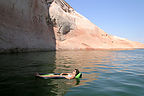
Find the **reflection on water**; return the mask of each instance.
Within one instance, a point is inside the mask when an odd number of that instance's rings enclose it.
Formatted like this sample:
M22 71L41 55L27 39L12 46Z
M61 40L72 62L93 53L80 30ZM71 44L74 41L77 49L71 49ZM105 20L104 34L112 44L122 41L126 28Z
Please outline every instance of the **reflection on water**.
M130 50L128 51L68 51L46 52L33 53L13 54L0 54L0 61L0 92L3 96L7 96L11 95L16 96L64 96L62 95L71 96L114 96L143 96L143 94L144 74L143 67L144 69L144 59L143 61L144 54L144 50ZM36 72L45 73L56 73L67 72L71 72L77 67L83 74L83 78L79 80L53 79L44 80L42 79L36 79L33 74ZM138 94L134 93L135 90Z
M115 53L110 51L60 51L56 52L56 69L53 71L57 73L62 72L70 72L74 69L77 68L84 74L83 77L84 80L83 81L82 79L80 84L84 84L81 82L90 82L94 80L96 80L100 73L97 71L108 71L105 69L111 66L107 65L109 66L105 66L105 64L109 64L109 62L111 62L115 55Z

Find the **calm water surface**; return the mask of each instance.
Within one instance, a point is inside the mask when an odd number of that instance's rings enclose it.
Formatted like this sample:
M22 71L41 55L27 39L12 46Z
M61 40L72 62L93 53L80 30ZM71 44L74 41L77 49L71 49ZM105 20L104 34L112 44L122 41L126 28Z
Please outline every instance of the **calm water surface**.
M1 96L144 96L144 50L129 50L127 51L67 51L47 52L29 53L7 54L0 54L0 91ZM83 74L83 78L79 81L74 79L73 80L59 79L50 79L46 80L42 79L37 79L33 76L35 72L46 73L53 73L70 72L77 67Z

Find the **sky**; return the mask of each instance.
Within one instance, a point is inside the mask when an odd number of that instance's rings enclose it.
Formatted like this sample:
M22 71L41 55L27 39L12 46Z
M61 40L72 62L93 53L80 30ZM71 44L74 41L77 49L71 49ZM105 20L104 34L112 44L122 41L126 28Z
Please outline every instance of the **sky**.
M97 26L102 29L107 33L111 35L114 35L119 37L126 38L133 41L136 41L144 43L144 0L64 0L69 4L79 13L87 18Z

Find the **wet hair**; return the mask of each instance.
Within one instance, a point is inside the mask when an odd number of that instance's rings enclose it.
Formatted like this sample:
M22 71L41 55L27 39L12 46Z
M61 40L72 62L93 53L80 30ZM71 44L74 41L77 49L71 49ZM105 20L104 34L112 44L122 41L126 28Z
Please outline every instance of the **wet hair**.
M80 73L78 69L75 69L76 73L75 76L76 76Z
M75 68L76 72L75 76L77 76L80 72L77 68L76 70ZM80 77L81 79L82 75L82 73Z

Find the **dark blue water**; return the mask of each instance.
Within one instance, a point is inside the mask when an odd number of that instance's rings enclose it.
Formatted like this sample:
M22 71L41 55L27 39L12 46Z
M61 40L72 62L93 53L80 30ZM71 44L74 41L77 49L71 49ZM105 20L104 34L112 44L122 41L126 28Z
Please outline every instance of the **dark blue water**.
M29 53L7 54L0 54L0 92L1 96L144 96L144 50L139 50L116 51L67 51L47 52ZM33 76L35 72L46 73L53 73L70 72L77 67L83 74L83 78L79 81L74 79L73 80L59 79L51 79L45 80L41 79L37 79Z

